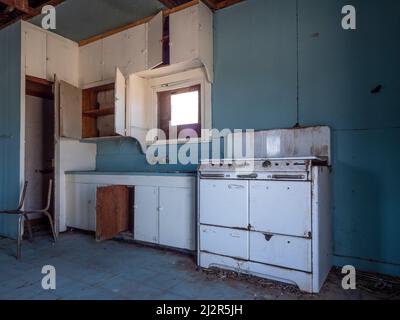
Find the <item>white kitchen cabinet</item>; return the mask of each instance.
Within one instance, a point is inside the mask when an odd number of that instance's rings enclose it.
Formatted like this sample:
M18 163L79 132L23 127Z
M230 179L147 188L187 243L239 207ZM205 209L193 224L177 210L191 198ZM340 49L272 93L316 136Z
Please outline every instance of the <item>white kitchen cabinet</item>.
M103 80L103 58L102 53L103 43L102 39L84 46L80 47L79 60L80 85L83 86Z
M70 83L75 86L78 86L79 82L79 51L78 44L69 40L56 35L47 34L47 65L46 69L47 75L47 80L54 81L54 75L56 75L58 80L62 80Z
M175 248L191 250L195 250L195 200L194 189L186 188L162 187L150 187L136 186L135 191L134 236L135 240L157 244Z
M146 69L152 69L158 66L163 63L163 40L162 42L163 34L163 12L161 12L156 15L148 22L147 27L147 62Z
M57 100L59 100L60 108L60 137L78 140L83 139L93 139L105 137L108 131L110 136L126 136L126 79L118 68L115 71L115 82L111 84L89 88L83 90L64 81L60 81ZM101 124L110 128L104 135L100 135L99 125L99 121L103 121ZM100 104L99 98L100 94L103 99Z
M170 63L171 65L184 63L189 61L198 60L204 65L210 82L213 82L213 13L202 1L199 4L171 14L170 17Z
M39 29L33 26L24 25L25 43L25 71L26 75L32 76L43 79L46 79L47 74L46 73L46 49L47 51L46 44L47 39L46 33Z
M191 250L194 250L195 246L194 240L195 230L195 195L193 189L183 188L169 188L161 187L159 191L159 243L166 246Z
M311 182L283 181L250 181L250 222L252 230L303 237L311 237Z
M67 220L66 222L68 227L74 228L82 230L92 231L96 231L96 195L97 185L92 184L70 183L66 183L66 208Z
M107 37L102 40L102 58L103 62L102 76L102 80L113 79L116 68L119 68L124 75L128 75L137 72L142 71L146 69L146 47L147 49L146 40L146 25L143 24L118 33L111 36Z
M235 228L240 228L247 229L249 224L248 215L248 181L232 180L222 180L202 179L200 182L200 192L202 196L200 200L200 223L209 225L220 226Z
M135 240L152 243L159 243L158 228L159 221L158 212L158 187L149 186L139 186L135 187L134 224L134 236Z

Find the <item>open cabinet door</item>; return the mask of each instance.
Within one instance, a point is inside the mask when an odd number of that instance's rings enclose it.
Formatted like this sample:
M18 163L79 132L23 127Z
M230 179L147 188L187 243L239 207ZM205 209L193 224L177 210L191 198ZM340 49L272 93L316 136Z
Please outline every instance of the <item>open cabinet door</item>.
M146 137L149 128L148 121L149 112L146 112L146 104L147 80L133 74L129 76L127 86L127 113L128 119L127 123L128 135L129 136L137 140L141 146L143 153L147 151Z
M64 81L60 81L59 86L59 108L60 124L59 122L60 130L60 137L68 138L78 140L80 140L82 135L82 90Z
M163 35L163 11L154 16L148 23L148 69L152 69L162 64L163 62L163 43L162 39Z
M117 69L116 67L115 87L115 133L121 136L126 136L126 81L124 76L118 67Z
M109 187L101 187L97 188L96 205L96 240L99 241L109 240L115 237L120 233L124 231L128 231L130 227L129 206L129 189L125 186L111 186Z

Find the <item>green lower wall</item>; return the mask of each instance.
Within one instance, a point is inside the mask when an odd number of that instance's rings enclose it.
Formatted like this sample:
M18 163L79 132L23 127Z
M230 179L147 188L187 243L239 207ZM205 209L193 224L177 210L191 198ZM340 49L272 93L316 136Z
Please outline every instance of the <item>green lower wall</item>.
M21 26L19 22L13 25L0 31L0 61L3 61L0 65L0 210L5 209L16 208L19 199L20 181L20 159L19 155L20 151L20 99L21 49ZM6 217L0 215L0 235L15 237L17 224L14 217Z

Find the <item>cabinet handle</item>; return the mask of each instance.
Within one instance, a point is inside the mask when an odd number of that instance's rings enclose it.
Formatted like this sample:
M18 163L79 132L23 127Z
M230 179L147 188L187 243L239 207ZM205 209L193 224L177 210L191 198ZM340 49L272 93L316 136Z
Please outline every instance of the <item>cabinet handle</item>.
M274 234L264 234L266 241L268 241L268 242L272 239L273 235Z
M241 185L230 184L228 187L230 189L244 189L245 187Z
M238 178L243 179L256 179L258 176L258 174L249 174L247 175L237 175Z

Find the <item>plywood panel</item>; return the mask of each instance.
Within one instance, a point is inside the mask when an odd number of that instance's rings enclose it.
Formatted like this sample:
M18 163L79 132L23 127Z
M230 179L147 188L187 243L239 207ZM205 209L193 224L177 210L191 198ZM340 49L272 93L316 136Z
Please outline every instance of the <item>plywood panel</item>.
M82 90L71 85L63 81L60 81L60 136L66 138L77 139L77 140L81 139L82 133Z
M121 232L129 230L130 225L129 210L129 189L125 186L113 186L109 187L101 187L97 189L96 222L96 240L101 241L111 239L118 235Z
M25 28L25 60L26 64L25 66L27 75L34 76L39 78L46 79L46 34L44 31L38 30L34 28Z
M148 24L148 68L146 69L151 69L163 63L163 44L162 40L163 32L163 13L161 12L150 20Z

